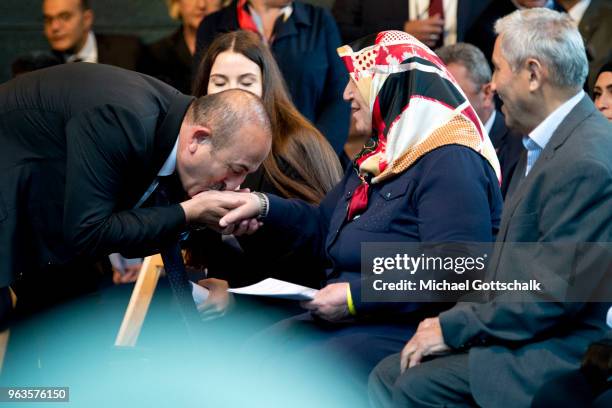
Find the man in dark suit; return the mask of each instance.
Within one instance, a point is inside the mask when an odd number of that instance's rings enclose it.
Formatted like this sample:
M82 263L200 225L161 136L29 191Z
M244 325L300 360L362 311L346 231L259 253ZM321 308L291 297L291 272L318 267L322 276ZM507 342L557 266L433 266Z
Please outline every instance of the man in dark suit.
M144 63L144 46L136 36L122 35L95 34L92 30L94 15L88 0L43 0L44 32L53 52L65 62L84 62L109 64L132 70L141 70Z
M588 81L588 89L592 90L596 79L596 75L605 62L612 58L612 45L610 39L612 36L612 2L605 0L591 0L587 2L575 0L555 0L558 9L566 11L575 22L585 42L590 67Z
M612 126L597 110L581 89L589 69L582 39L568 16L546 9L515 11L496 24L498 35L493 56L496 69L492 84L503 101L507 125L528 136L523 140L529 153L519 163L513 183L519 183L504 208L495 251L490 259L487 280L504 282L523 281L535 278L542 282L543 291L495 294L485 292L481 303L463 302L434 318L424 320L401 353L381 361L370 377L370 395L374 405L422 406L443 406L528 407L538 387L555 376L577 369L588 345L606 334L605 314L610 303L589 303L593 292L609 284L609 269L612 258L608 242L612 242ZM578 285L582 290L581 297L566 298ZM598 246L583 243L600 243L608 251L597 251ZM548 32L556 32L554 38L542 36ZM543 39L537 45L527 38Z
M49 270L58 272L77 269L63 282L70 285L79 281L78 267L99 256L120 251L140 256L152 253L177 240L178 234L191 224L216 224L220 214L208 210L214 200L205 201L199 193L206 190L236 189L248 173L254 171L269 153L271 139L269 120L259 99L250 93L236 90L194 99L151 77L107 65L82 63L62 65L25 74L0 86L0 164L0 292L7 300L8 285L16 286L17 308L28 306L27 291L20 293L19 288L40 287L42 283L61 280L60 275L49 276Z
M448 2L441 0L388 0L383 3L376 0L336 0L331 11L335 17L343 39L345 43L349 43L364 36L386 30L399 30L407 32L432 48L464 41L465 35L476 21L480 14L491 1L487 0L459 0L450 6Z
M505 198L515 168L524 149L521 140L521 135L512 131L505 126L503 114L495 109L494 94L491 85L491 72L483 53L475 46L465 43L459 43L436 49L436 54L440 57L457 81L476 112L488 133L496 150L502 171L502 183L501 187L502 195Z
M475 45L483 52L490 63L496 37L494 25L497 20L509 14L518 9L542 7L551 7L555 5L552 0L496 0L489 3L471 29L466 35L464 41Z

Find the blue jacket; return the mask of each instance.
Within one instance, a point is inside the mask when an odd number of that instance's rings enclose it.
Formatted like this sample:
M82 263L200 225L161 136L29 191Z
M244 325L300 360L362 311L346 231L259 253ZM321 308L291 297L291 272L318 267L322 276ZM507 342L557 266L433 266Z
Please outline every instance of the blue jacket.
M346 69L335 51L341 44L340 36L334 20L329 11L322 8L298 2L293 2L293 12L287 21L276 26L274 40L271 44L271 50L282 73L293 101L298 110L316 126L324 135L338 154L342 153L344 144L347 138L350 121L350 105L342 100L342 95L349 78ZM239 30L237 15L237 2L233 1L231 5L206 17L198 28L195 61L197 65L210 44L218 34Z
M377 304L361 302L361 242L493 242L498 229L502 207L502 199L496 175L485 159L467 147L455 145L441 147L425 155L413 166L397 177L383 183L370 185L369 202L366 211L356 219L346 223L348 203L353 192L360 182L353 169L348 169L342 181L329 193L318 207L307 204L299 200L287 200L270 194L270 211L264 222L267 227L278 229L283 233L287 242L291 241L294 247L308 246L314 256L326 258L332 265L327 274L327 282L351 282L351 292L358 314L393 309L402 312L410 312L421 308L424 303L398 304Z

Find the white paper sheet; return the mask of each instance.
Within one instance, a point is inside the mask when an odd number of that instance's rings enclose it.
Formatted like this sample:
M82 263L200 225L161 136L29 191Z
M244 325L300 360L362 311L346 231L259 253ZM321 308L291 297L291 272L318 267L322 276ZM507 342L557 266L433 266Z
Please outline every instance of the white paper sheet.
M240 294L278 298L294 300L312 300L318 291L318 290L288 282L272 278L269 278L249 286L238 288L233 288L229 289L229 292Z

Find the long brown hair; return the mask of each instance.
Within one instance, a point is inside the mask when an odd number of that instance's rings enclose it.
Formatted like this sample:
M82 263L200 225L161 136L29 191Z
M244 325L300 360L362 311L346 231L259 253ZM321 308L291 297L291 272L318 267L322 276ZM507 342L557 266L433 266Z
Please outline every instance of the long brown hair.
M258 65L262 73L262 100L271 120L273 137L271 153L263 163L265 174L275 187L287 198L300 198L311 203L319 203L324 196L339 180L342 174L340 163L335 153L326 139L304 116L300 114L291 101L282 76L274 58L268 48L255 33L244 31L235 31L218 36L209 47L197 70L194 81L193 92L195 96L206 95L212 67L218 55L227 51L241 54ZM288 175L280 168L288 166L295 173L294 178Z

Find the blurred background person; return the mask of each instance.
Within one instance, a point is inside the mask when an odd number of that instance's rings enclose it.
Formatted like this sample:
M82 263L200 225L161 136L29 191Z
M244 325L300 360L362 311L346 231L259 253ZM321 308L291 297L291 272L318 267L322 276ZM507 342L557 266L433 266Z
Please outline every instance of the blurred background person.
M610 40L612 37L612 2L609 0L555 0L556 10L567 12L569 16L577 27L584 41L589 63L589 74L586 89L592 90L595 82L595 77L604 63L612 58L612 43Z
M462 41L483 10L491 0L388 0L383 3L375 0L336 0L333 5L332 11L337 21L344 42L348 43L364 36L384 30L401 30L414 36L432 49Z
M501 187L502 195L505 198L512 175L521 155L525 151L522 142L522 135L507 128L505 124L505 116L495 107L494 94L491 85L492 73L483 53L475 46L465 43L459 43L452 45L446 46L436 50L436 54L440 57L456 80L470 102L487 131L496 151L500 163L502 174L502 183Z
M273 137L271 153L257 171L247 176L241 187L276 194L285 198L298 198L316 206L340 179L342 175L338 158L328 142L314 126L300 114L291 102L278 67L270 51L257 34L247 31L235 31L218 36L210 46L196 73L194 84L194 95L201 96L235 88L247 90L261 97L271 120ZM243 253L239 253L235 248L222 242L220 234L209 232L200 234L191 240L190 260L192 265L202 265L208 268L208 276L229 281L229 286L242 286L259 281L270 276L318 288L324 277L322 263L315 259L306 251L288 251L285 238L267 234L265 228L255 237L242 237L240 243ZM228 294L223 284L214 280L208 279L199 283L211 290L208 304L213 311L221 312L227 303Z
M593 91L593 97L595 105L600 112L609 120L612 121L612 62L607 62L601 69L597 76L595 85Z
M226 1L222 0L166 0L170 17L181 22L180 26L170 35L155 42L149 46L149 52L150 62L146 68L146 72L169 84L186 94L191 94L193 57L196 46L196 34L199 24L205 16L220 9Z
M280 69L294 104L301 114L313 123L328 140L337 154L341 157L348 132L350 112L349 107L342 98L342 90L347 78L346 70L336 55L336 49L342 44L334 19L326 9L297 1L281 0L234 0L230 5L205 18L198 29L195 62L198 63L215 37L221 33L229 32L241 29L257 33L269 47Z
M44 22L44 33L53 52L64 62L84 62L109 64L132 70L139 70L143 68L145 51L142 43L138 37L126 35L95 34L92 29L94 18L94 14L91 8L89 0L43 0L42 7Z

